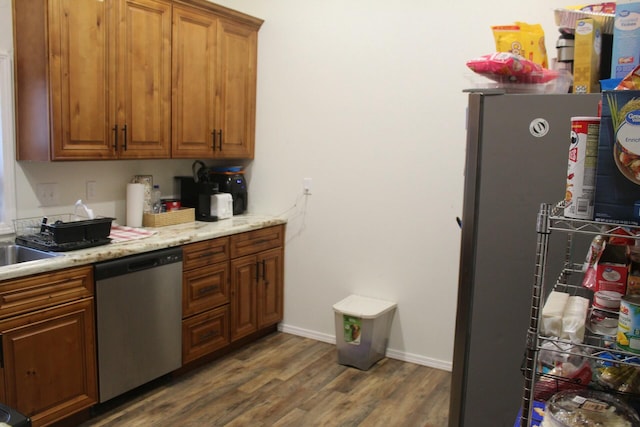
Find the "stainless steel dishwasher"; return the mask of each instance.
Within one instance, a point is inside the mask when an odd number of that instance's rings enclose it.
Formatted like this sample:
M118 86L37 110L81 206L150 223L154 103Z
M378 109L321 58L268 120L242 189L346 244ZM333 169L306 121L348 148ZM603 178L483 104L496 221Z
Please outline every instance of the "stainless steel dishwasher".
M169 248L95 264L96 298L96 318L98 353L99 402L104 402L181 367L182 275L182 248Z

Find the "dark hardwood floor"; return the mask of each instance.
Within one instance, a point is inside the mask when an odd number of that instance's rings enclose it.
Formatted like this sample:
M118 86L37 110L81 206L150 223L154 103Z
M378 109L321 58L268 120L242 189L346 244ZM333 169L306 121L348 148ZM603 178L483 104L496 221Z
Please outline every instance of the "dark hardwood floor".
M387 358L380 361L367 371L339 365L334 345L288 334L276 332L224 357L134 396L122 403L82 424L82 427L99 426L176 426L185 427L208 426L396 426L445 427L447 423L451 373Z

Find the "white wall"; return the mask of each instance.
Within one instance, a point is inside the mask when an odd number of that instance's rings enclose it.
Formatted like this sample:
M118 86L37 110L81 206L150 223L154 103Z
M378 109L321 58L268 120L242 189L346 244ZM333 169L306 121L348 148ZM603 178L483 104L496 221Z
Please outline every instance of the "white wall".
M459 231L454 218L461 214L465 144L465 87L471 86L465 60L495 50L490 25L522 21L542 24L547 34L547 48L553 57L557 30L553 21L553 8L574 3L560 0L523 3L496 0L451 2L360 0L221 0L216 2L266 20L259 35L256 159L248 170L251 212L288 215L289 219L286 258L286 282L284 330L329 341L335 336L332 305L353 292L398 302L389 345L391 356L448 369L452 358L458 271ZM27 216L41 212L33 192L36 183L56 181L64 185L63 204L71 204L84 193L84 180L95 176L104 195L97 205L102 214L123 215L124 183L135 173L152 173L168 186L174 174L187 173L191 162L87 162L46 165L18 164L18 215ZM0 1L0 48L10 47L10 21L4 12L11 0ZM301 197L303 177L313 178L312 196ZM71 173L69 165L80 169Z
M433 366L451 366L458 272L459 230L454 218L461 214L465 144L465 87L469 87L465 60L496 50L490 25L522 21L544 25L549 52L553 57L558 32L553 19L553 8L573 2L547 1L523 3L493 0L444 2L423 1L344 0L221 0L216 2L266 20L259 34L257 153L252 169L252 208L276 214L292 206L299 194L303 177L313 177L313 194L292 209L287 242L285 327L317 337L335 335L332 305L353 292L398 302L389 345L393 355Z

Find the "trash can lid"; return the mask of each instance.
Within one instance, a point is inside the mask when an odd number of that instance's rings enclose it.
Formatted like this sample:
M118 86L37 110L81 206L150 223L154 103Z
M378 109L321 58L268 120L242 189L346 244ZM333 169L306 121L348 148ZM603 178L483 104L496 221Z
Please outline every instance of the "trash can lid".
M374 318L379 316L390 310L394 309L398 305L392 302L356 295L350 295L350 296L333 305L333 309L337 312L362 318Z

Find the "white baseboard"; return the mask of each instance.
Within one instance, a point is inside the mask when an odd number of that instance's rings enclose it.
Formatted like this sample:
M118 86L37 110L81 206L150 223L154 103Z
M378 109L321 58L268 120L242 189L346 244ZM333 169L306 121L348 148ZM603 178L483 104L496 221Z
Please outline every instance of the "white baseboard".
M386 356L390 358L434 368L451 372L452 370L452 362L444 361L388 348L386 354ZM279 331L332 344L336 345L336 340L335 336L280 323L278 326Z

